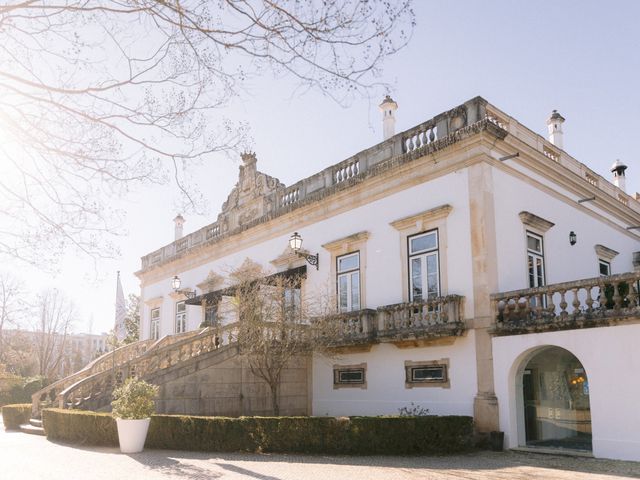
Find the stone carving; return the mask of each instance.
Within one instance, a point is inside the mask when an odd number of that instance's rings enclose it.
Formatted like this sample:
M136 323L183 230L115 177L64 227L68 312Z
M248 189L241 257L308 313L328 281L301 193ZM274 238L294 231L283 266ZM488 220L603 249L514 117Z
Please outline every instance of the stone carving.
M246 225L268 213L274 205L273 199L277 191L286 188L278 179L257 171L257 159L254 152L246 152L241 155L243 164L239 169L239 175L237 183L222 206L222 210L217 219L218 223L224 226L224 231L232 230L237 227Z

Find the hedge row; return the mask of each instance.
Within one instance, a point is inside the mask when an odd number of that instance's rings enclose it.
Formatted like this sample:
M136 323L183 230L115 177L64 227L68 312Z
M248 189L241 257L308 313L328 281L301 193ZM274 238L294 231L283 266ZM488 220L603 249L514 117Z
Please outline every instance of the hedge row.
M18 429L21 424L28 423L31 416L31 404L14 404L12 405L6 405L2 407L2 413L3 423L6 430Z
M244 417L237 418L166 415L154 415L152 419L146 443L146 448L219 452L235 452L239 451L367 455L372 454L439 454L460 452L472 448L473 418L460 416L386 417ZM118 446L116 424L109 414L53 409L45 409L43 418L48 438L75 443L114 446Z
M42 413L43 424L48 439L61 441L75 444L109 446L118 446L117 429L115 419L108 413L99 413L87 411L58 409L44 409Z

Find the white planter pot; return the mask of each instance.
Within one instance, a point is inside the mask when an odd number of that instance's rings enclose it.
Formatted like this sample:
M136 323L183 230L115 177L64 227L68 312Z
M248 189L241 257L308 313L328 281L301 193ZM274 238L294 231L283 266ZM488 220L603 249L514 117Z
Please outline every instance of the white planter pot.
M143 451L146 438L150 422L150 418L136 420L116 418L120 449L122 453L138 453Z

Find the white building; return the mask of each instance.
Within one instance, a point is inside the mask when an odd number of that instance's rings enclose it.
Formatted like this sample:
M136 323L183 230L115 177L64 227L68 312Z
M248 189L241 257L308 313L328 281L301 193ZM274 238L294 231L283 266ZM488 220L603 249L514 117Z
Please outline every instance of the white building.
M394 414L413 403L435 414L474 415L478 432L504 431L506 447L528 446L588 450L598 457L640 460L640 416L637 412L640 329L638 299L640 255L640 201L624 192L625 165L615 164L616 186L562 151L562 116L555 111L548 120L549 141L478 97L402 133L394 134L396 103L388 97L381 105L386 140L289 187L258 170L255 154L244 154L238 180L215 223L183 237L183 217L176 217L176 241L141 258L141 339L157 338L196 329L205 321L229 322L218 307L220 289L229 285L227 274L248 258L276 272L307 266L302 295L334 294L336 308L346 313L345 346L337 358L314 357L307 375L311 398L306 412L313 415L365 415ZM299 232L312 265L288 247L292 233Z

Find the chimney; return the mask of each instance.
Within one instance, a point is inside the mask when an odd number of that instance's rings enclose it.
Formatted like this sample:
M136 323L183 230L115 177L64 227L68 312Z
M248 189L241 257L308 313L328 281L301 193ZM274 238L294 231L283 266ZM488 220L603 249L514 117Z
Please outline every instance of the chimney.
M386 140L395 135L395 121L396 121L394 113L398 106L396 102L387 94L385 98L379 106L379 107L383 115L383 139Z
M177 240L183 237L183 226L185 221L184 217L180 214L179 214L174 218L175 228L175 240Z
M562 124L566 120L559 114L557 110L553 110L552 113L547 121L548 131L549 136L548 138L551 143L560 149L563 149L563 137Z
M625 171L628 167L625 165L618 159L611 167L611 171L613 174L613 182L615 186L626 192L626 180Z

